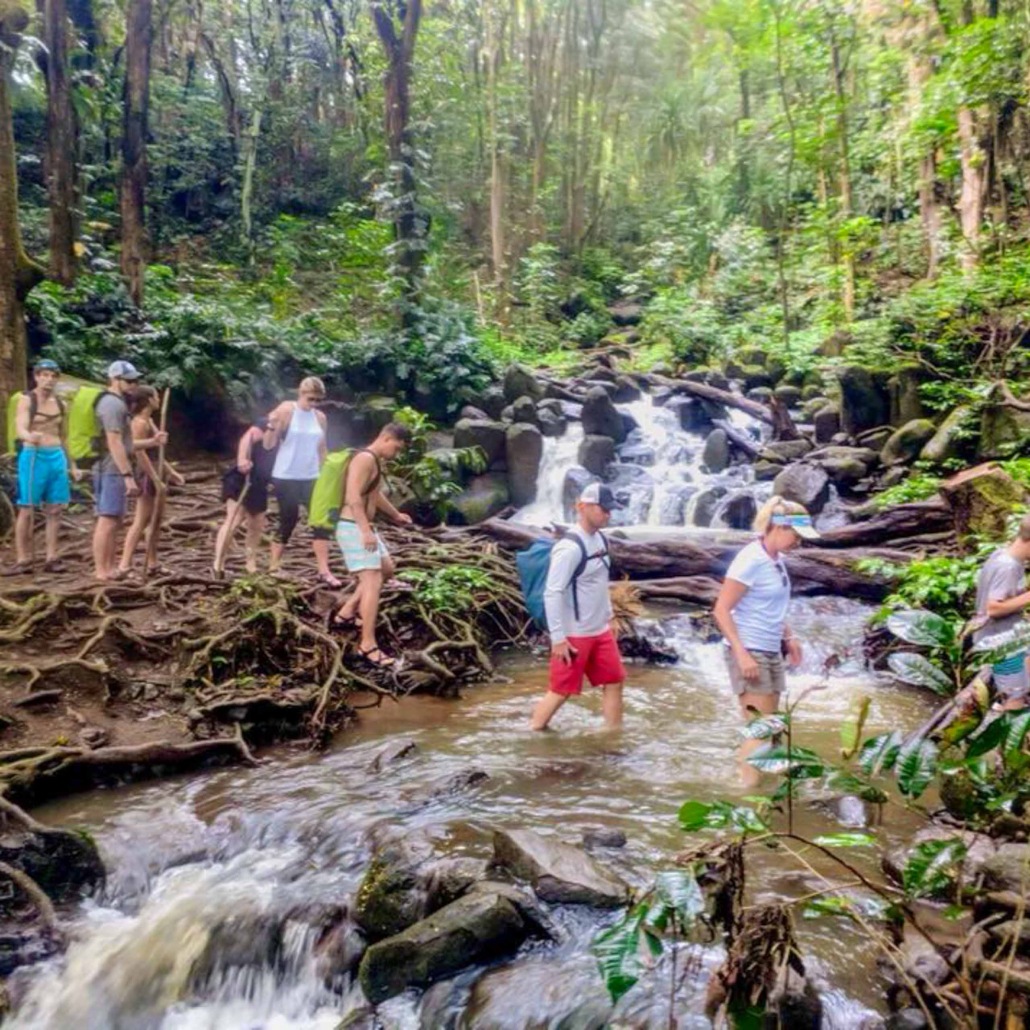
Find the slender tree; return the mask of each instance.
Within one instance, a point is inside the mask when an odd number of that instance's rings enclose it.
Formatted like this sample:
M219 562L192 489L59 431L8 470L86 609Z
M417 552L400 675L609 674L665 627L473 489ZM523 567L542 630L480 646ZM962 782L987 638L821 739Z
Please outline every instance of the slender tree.
M26 382L27 348L24 312L24 301L29 292L45 275L43 268L27 257L21 240L18 217L18 192L11 105L12 73L16 52L29 21L28 14L17 0L0 0L0 410L6 410L7 401L12 393L25 388Z
M76 174L77 132L76 118L70 90L68 59L68 38L69 22L66 0L45 0L44 32L46 45L47 119L46 173L49 199L50 249L49 265L51 277L65 285L71 284L76 274Z
M125 74L123 119L121 200L122 238L121 269L133 301L137 307L142 306L148 247L145 218L147 175L147 143L152 27L152 0L130 0L126 15Z

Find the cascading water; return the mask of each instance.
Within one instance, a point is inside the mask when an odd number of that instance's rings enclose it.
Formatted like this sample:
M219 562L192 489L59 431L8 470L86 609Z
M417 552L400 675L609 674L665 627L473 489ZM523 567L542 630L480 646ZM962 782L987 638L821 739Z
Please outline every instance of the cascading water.
M768 483L755 483L750 465L734 465L719 473L709 472L701 462L705 435L683 430L675 411L655 404L648 394L635 401L616 406L636 424L617 452L607 478L626 507L613 523L626 526L647 525L657 527L710 526L723 529L732 525L731 515L733 499L749 496L758 504L771 492ZM582 424L574 420L562 437L545 439L536 500L516 513L515 520L535 525L567 522L576 491L565 492L566 477L570 470L579 467L578 453L583 434ZM731 410L728 420L732 426L746 434L756 434L759 423L741 411Z

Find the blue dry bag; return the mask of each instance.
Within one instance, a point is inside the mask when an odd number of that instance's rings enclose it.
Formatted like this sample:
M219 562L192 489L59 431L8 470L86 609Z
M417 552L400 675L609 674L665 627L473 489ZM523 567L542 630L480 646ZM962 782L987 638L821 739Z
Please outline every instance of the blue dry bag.
M544 594L552 550L557 541L550 539L538 539L524 550L516 553L515 558L525 605L534 623L542 630L548 630L544 602ZM590 557L607 558L607 540L602 536L605 541L605 550L594 556L587 555L586 545L577 533L569 533L566 538L576 542L581 552L581 558L570 580L574 614L579 619L577 581L585 569Z

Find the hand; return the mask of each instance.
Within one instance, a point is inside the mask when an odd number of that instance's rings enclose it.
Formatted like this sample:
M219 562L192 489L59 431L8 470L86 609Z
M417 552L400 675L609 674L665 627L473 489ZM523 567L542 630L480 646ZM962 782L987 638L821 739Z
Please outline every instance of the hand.
M757 683L760 678L760 670L756 661L746 650L742 650L736 657L737 663L744 680L750 683Z
M84 478L84 474L83 470L77 467L73 467L70 471L71 478L75 482L80 482Z
M398 513L395 523L399 525L411 526L413 523L411 516L405 513Z
M797 639L792 637L785 641L787 662L790 667L795 668L801 664L802 658L802 649Z
M361 536L362 544L365 550L372 552L377 550L378 543L376 535L374 531L370 529L362 532Z
M242 474L246 475L250 473L253 468L253 462L248 459L237 463L238 471Z
M139 486L134 477L125 477L126 495L129 497L133 497L138 496L140 491Z
M166 445L168 440L168 433L164 431L158 431L155 435L154 439L156 444L159 446Z
M552 644L551 651L551 656L557 658L565 664L570 665L578 652L576 648L569 644L567 640Z
M39 432L30 432L26 441L33 446L38 446L42 444L43 438L43 434Z

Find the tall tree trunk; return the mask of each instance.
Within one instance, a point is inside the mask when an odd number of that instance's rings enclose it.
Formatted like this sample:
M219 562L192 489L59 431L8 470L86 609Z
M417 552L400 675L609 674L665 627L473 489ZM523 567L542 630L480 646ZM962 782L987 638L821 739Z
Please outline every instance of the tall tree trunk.
M845 84L845 66L838 39L831 24L831 51L834 85L837 103L837 127L839 154L840 222L843 226L853 217L852 187L848 133L848 99ZM846 319L850 324L854 319L855 297L855 259L853 247L845 241L842 252L844 270L843 303Z
M70 92L68 73L68 18L66 0L46 0L44 30L46 47L47 117L46 171L49 201L50 276L66 286L75 279L77 262L74 248L76 233L76 191L75 158L77 151L77 125Z
M490 215L491 261L494 282L497 293L498 306L502 308L506 276L505 230L506 174L506 159L500 133L499 118L498 75L502 58L494 10L490 6L485 10L486 32L486 56L488 123L490 139Z
M779 3L773 2L775 37L775 57L777 88L789 133L789 143L788 160L784 178L783 199L780 214L776 247L777 273L783 328L784 341L789 353L790 337L790 300L787 273L787 238L791 214L793 169L796 158L796 126L786 88L786 72L784 64L782 15Z
M398 269L404 282L405 305L402 317L406 328L410 328L420 295L420 275L428 226L417 205L414 146L410 129L410 88L411 64L421 19L421 0L407 0L399 32L390 13L379 3L374 4L373 13L376 29L387 59L385 78L385 125L393 190L391 217L398 249L397 257Z
M973 110L967 107L960 107L957 118L962 175L961 191L958 203L958 210L961 228L965 243L961 256L962 267L967 271L975 269L979 263L980 231L983 220L985 192L984 181L987 164L987 157L980 145L977 129L978 120Z
M121 203L122 235L121 270L126 280L131 298L137 307L142 306L147 252L145 209L147 178L147 158L146 151L152 30L152 0L130 0L127 15L125 52L126 68L123 117Z
M44 270L28 258L24 250L19 230L17 178L11 104L12 74L16 51L29 20L27 12L18 2L0 0L0 410L6 411L8 397L26 386L27 347L24 314L24 300L33 287L44 277Z

